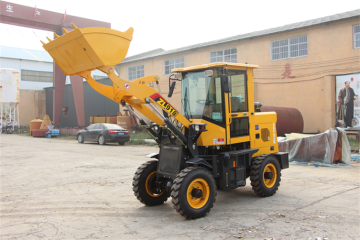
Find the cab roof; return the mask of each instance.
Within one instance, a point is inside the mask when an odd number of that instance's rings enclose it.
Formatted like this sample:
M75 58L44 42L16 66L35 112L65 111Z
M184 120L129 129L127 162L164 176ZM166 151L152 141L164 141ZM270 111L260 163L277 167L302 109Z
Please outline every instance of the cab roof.
M226 67L226 66L230 69L232 69L232 67L236 68L240 67L247 68L259 68L259 66L257 65L250 64L236 63L222 62L218 62L216 63L206 64L195 66L188 67L186 68L182 68L172 69L171 72L185 72L198 70L205 69L213 67Z

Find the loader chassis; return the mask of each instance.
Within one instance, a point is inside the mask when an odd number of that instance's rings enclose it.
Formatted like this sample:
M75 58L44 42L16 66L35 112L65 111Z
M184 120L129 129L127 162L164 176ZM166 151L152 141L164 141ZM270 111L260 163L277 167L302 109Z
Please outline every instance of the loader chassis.
M208 155L199 155L194 158L188 157L183 146L167 145L162 145L160 148L160 153L151 156L158 159L157 175L160 182L163 181L171 183L183 168L194 166L204 168L210 171L216 182L216 186L221 190L228 190L246 186L246 179L250 174L250 169L253 159L252 157L259 149L247 149L223 152L218 152L218 154ZM288 153L275 153L273 155L279 163L281 169L288 168ZM161 184L164 186L167 184Z
M280 153L278 149L276 126L276 113L263 113L255 111L260 103L254 103L253 70L258 65L231 63L217 63L172 70L177 75L169 77L169 99L172 94L175 82L170 85L170 81L181 81L181 109L176 109L161 94L158 76L149 76L130 81L122 79L116 74L113 65L117 64L125 58L132 38L133 29L129 28L125 33L111 29L99 28L90 28L80 29L73 24L74 30L69 32L64 29L65 34L61 36L54 34L56 38L48 43L42 42L44 48L53 58L66 75L78 75L84 78L95 90L124 107L128 104L151 120L151 124L147 123L130 108L128 108L139 120L141 127L159 144L159 153L149 155L153 160L143 163L135 172L132 185L135 196L142 203L148 206L161 205L171 196L174 209L185 218L193 219L205 216L213 206L216 199L217 189L226 190L238 188L246 185L246 179L249 178L253 189L259 196L267 197L276 193L281 179L281 169L288 168L288 153ZM106 73L113 83L113 86L102 85L92 78L91 72L96 69ZM156 82L158 91L147 85L151 82Z

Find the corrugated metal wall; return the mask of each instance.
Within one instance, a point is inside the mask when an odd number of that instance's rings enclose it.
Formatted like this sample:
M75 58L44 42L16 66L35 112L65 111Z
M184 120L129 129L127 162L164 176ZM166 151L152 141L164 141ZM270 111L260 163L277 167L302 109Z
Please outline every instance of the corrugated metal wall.
M52 87L54 83L50 82L46 82L26 81L22 81L21 78L21 69L39 71L45 71L52 72L53 70L53 63L51 62L32 61L26 60L15 59L5 58L0 58L0 68L10 68L15 69L20 71L20 89L35 90L41 90L45 87Z
M119 110L119 104L109 99L97 92L86 82L84 82L84 97L85 119L85 125L88 126L90 116L107 114L112 115L116 115ZM60 122L61 127L77 127L77 120L75 108L72 91L71 85L65 85L64 96L62 106L67 106L68 110L66 118L61 113ZM46 112L52 121L53 105L53 87L49 88L45 88L46 96ZM107 85L112 86L112 81L108 78L102 80L98 80L99 83Z

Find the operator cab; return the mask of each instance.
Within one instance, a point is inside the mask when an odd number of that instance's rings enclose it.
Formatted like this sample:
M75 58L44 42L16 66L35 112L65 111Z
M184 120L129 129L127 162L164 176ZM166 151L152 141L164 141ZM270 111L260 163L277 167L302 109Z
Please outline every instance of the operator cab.
M209 125L213 124L222 127L224 131L219 131L218 139L225 139L224 144L230 144L230 138L245 136L249 136L249 113L254 111L253 106L249 106L249 103L253 102L253 94L248 97L248 84L254 84L248 81L248 71L258 67L257 65L228 63L222 62L181 69L173 69L172 71L177 73L177 77L181 82L181 113L192 122L200 123L205 123ZM229 133L225 125L230 122L231 123ZM206 137L211 133L203 133L202 138ZM228 138L227 134L231 136ZM202 141L200 140L200 146Z

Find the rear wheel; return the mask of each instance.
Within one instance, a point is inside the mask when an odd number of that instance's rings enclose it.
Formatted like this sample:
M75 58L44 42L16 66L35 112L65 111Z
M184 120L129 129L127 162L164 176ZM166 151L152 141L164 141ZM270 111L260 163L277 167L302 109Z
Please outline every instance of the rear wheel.
M133 184L132 182L134 194L140 202L148 206L153 206L163 204L168 198L169 194L163 189L158 189L156 181L157 180L156 176L157 168L158 161L149 161L141 165L137 170L133 178Z
M77 139L79 143L83 143L84 142L84 138L82 134L79 134L77 138Z
M274 195L278 189L281 179L281 172L280 165L278 161L274 156L270 155L261 155L254 159L251 166L250 177L252 188L254 192L263 197L266 197Z
M105 137L102 135L100 135L98 139L98 143L101 145L105 145L106 141L105 143Z
M171 194L173 206L176 211L181 215L188 219L194 219L204 217L210 210L213 206L217 196L215 181L211 174L204 168L188 167L181 171L177 176L171 189Z

